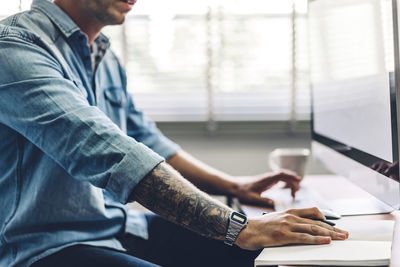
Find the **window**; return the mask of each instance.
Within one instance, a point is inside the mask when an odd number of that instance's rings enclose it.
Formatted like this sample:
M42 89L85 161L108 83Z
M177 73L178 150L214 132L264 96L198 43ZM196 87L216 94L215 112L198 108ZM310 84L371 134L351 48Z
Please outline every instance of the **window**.
M293 0L253 0L219 1L218 3L177 0L160 3L156 0L138 1L135 11L129 15L124 26L107 28L105 33L120 41L113 45L120 57L124 58L129 80L128 90L133 93L137 103L153 119L162 121L203 120L288 120L292 118L309 119L309 104L306 37L306 1L296 1L297 11L294 26L292 18ZM297 91L293 93L293 77ZM293 64L297 73L293 76ZM292 51L296 52L294 61ZM293 36L293 25L296 31ZM295 36L296 42L292 41Z
M176 0L163 1L155 0L140 0L128 16L124 25L106 27L104 31L111 39L112 47L125 66L128 76L128 89L133 95L137 106L143 109L150 118L159 121L197 121L262 120L288 120L309 118L309 105L306 35L306 0L296 0L296 18L292 16L293 0L228 0L210 1ZM28 7L31 0L8 4L7 8L0 11L7 15Z

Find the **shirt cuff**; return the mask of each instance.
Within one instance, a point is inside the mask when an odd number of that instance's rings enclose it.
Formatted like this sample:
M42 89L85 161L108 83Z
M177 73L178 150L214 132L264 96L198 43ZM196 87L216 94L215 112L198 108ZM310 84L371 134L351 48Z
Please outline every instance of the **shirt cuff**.
M116 200L124 204L128 203L129 196L137 184L160 163L165 159L141 143L136 143L129 153L125 155L121 162L118 165L115 170L113 170L111 175L105 188L112 196Z

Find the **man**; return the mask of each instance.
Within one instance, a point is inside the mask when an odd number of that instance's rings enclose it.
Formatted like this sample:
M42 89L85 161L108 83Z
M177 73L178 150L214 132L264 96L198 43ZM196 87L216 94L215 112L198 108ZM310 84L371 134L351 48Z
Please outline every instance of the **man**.
M135 3L117 0L55 0L53 4L47 0L34 0L31 10L7 18L0 25L0 60L1 64L0 87L0 181L1 207L0 221L1 229L0 266L156 266L251 266L260 248L291 243L324 244L334 239L346 239L347 232L310 219L325 217L316 209L293 210L247 219L201 191L197 187L207 192L236 196L244 202L271 205L271 200L261 198L259 194L279 181L285 181L295 194L300 178L288 173L255 176L250 183L238 184L231 177L196 160L165 137L135 107L131 98L126 92L126 76L117 59L108 49L108 40L99 32L105 25L120 24ZM164 218L130 211L121 204L137 201Z

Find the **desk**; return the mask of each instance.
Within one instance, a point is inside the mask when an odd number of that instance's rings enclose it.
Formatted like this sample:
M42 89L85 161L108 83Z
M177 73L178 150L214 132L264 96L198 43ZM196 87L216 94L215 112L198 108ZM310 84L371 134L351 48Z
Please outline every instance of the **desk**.
M316 191L322 195L328 200L351 199L358 199L363 198L370 199L372 196L355 185L342 178L338 180L336 176L330 175L309 175L304 178L302 185ZM396 211L391 214L367 215L352 216L342 217L341 220L352 219L359 219L361 220L372 219L395 220L396 222L392 244L391 263L390 267L400 267L400 212ZM244 212L250 216L259 216L265 208L263 209L259 207L244 205L240 205Z

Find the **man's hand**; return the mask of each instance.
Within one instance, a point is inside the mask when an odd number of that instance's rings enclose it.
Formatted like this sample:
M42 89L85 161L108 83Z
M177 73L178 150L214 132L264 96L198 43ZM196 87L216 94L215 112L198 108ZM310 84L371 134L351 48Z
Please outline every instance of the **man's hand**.
M327 244L334 240L345 240L348 236L348 232L333 227L323 222L312 220L312 218L326 219L317 208L306 209L290 210L283 212L277 212L269 213L260 217L254 218L249 218L248 224L239 235L235 244L244 249L251 250L257 250L265 247L278 246L289 244Z
M223 195L227 195L237 197L242 203L272 207L274 204L272 200L261 197L261 193L281 181L285 182L287 187L291 188L293 198L298 189L301 178L293 172L287 171L282 171L275 173L266 173L259 175L253 176L235 177L215 169L200 161L184 151L179 151L168 159L168 163L181 173L185 178L202 190L210 194Z
M384 175L388 176L393 179L399 181L399 161L395 161L394 163L389 163L382 161L381 162L377 162L372 165L371 168Z
M240 177L241 182L238 186L235 195L243 204L250 204L271 207L275 206L273 200L261 196L261 193L270 188L280 181L282 181L287 184L284 186L290 188L292 196L295 197L295 193L299 190L299 184L302 179L293 172L287 171L281 171L277 173L268 173L264 174L254 177Z

